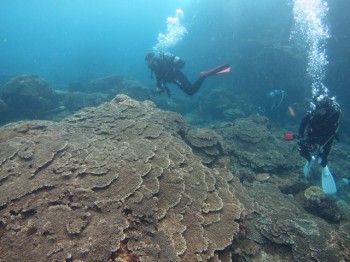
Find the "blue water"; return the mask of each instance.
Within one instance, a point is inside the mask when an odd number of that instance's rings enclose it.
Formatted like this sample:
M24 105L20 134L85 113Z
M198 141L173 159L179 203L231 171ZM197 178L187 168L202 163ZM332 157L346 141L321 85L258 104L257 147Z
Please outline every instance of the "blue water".
M172 15L177 8L182 8L186 11L187 1L170 1L106 0L102 1L86 0L68 0L58 1L50 0L46 1L42 0L17 0L13 1L0 1L0 75L37 74L54 83L62 84L72 81L81 81L112 73L128 74L137 78L142 77L146 74L144 67L144 55L155 43L158 33L165 30L165 21L168 16Z
M310 83L306 73L307 62L306 49L296 40L289 40L293 29L293 1L289 0L166 0L105 0L101 1L91 0L2 0L0 4L0 85L11 77L23 74L33 74L41 76L55 88L63 88L73 82L85 83L93 79L112 74L128 75L148 86L154 87L154 81L149 78L150 73L144 62L145 53L151 51L156 42L159 33L166 33L166 18L175 15L175 10L179 8L183 10L185 15L183 23L188 33L170 50L186 60L184 71L192 81L201 70L205 70L222 63L229 63L232 67L232 73L222 78L212 79L210 83L203 86L197 97L205 96L214 84L222 89L240 93L244 92L256 94L256 103L270 91L279 87L287 91L287 101L291 104L311 97ZM350 9L348 0L329 1L329 13L326 21L329 25L331 36L328 40L327 53L329 61L325 81L332 95L336 95L341 104L346 104L344 98L350 96L348 56L350 33L347 25ZM183 95L179 90L174 89L174 94Z

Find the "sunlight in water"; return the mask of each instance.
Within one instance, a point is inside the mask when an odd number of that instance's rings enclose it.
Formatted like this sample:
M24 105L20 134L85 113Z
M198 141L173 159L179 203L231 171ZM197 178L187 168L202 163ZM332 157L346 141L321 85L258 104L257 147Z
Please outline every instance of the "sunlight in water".
M158 37L158 41L157 43L153 48L154 51L158 52L162 52L166 51L169 47L173 46L180 41L187 31L185 27L183 25L181 21L182 21L184 17L184 13L181 9L177 9L176 12L176 16L174 17L168 17L167 20L167 33L165 34L159 33Z
M294 0L294 5L293 10L296 30L293 34L301 37L306 43L308 50L308 65L307 72L312 81L312 97L324 96L328 94L328 89L323 83L328 62L326 52L326 41L330 36L327 24L325 22L328 10L328 4L322 0Z

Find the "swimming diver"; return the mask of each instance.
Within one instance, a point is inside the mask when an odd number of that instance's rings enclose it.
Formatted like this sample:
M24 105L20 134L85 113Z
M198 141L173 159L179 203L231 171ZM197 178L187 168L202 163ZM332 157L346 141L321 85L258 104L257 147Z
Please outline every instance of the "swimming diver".
M187 78L181 71L181 70L185 64L185 62L177 56L168 52L164 53L156 53L151 52L146 54L145 60L148 66L151 71L151 78L153 72L155 73L157 82L157 93L166 92L170 97L170 91L167 86L168 83L172 83L176 85L183 91L187 94L191 96L198 92L203 82L208 76L212 76L224 73L228 73L230 70L230 66L227 64L221 65L205 72L201 72L199 78L192 84Z
M325 194L333 194L337 191L335 182L328 167L328 161L327 159L331 149L333 141L337 136L342 114L339 104L335 100L335 98L331 98L327 96L321 96L314 99L312 105L312 109L303 119L299 127L298 142L300 154L302 157L306 158L307 161L304 168L304 177L309 178L312 165L318 160L322 167L322 175L321 179L322 183L322 188ZM314 156L311 155L313 152Z

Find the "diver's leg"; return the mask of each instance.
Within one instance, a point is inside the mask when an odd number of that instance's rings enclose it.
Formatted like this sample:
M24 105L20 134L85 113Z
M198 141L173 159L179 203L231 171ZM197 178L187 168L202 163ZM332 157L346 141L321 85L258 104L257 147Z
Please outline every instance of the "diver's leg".
M205 79L207 78L202 76L198 78L194 84L193 84L191 89L192 95L196 93L197 93Z
M191 84L189 80L187 78L183 73L179 71L175 80L174 81L175 84L179 86L181 90L182 90L187 94L191 96L198 92L198 91L206 77L203 76L198 79L194 84Z
M338 191L337 190L336 184L332 175L331 172L328 167L327 162L328 155L330 152L333 140L333 137L331 140L326 143L323 147L323 150L320 155L321 159L322 172L321 181L323 192L326 194L334 194Z
M306 148L308 147L302 146L300 148L300 156L304 157L309 163L312 159L312 157L308 149Z
M309 178L310 176L311 169L314 162L313 159L314 159L311 155L307 147L303 146L300 149L300 155L306 159L307 161L303 169L304 176L305 178Z
M321 163L320 163L322 167L325 167L327 165L328 161L328 156L331 150L331 148L334 138L331 139L323 146L322 151L319 156L321 157Z

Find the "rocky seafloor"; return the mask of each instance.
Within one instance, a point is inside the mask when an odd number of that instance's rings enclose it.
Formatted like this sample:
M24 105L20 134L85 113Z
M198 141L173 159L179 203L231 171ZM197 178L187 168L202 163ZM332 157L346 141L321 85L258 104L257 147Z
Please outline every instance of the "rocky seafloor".
M159 110L151 101L138 102L124 95L118 95L111 101L96 107L88 107L58 122L44 121L31 121L8 124L0 129L0 261L347 261L350 256L350 226L346 203L343 209L335 200L323 195L319 187L300 181L302 162L296 153L270 129L268 120L264 117L254 116L209 128L190 129L182 116L176 113ZM346 154L347 148L337 148L333 154L339 155ZM347 167L345 159L341 168Z

